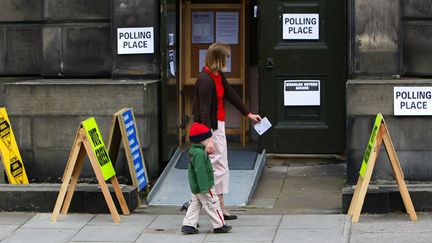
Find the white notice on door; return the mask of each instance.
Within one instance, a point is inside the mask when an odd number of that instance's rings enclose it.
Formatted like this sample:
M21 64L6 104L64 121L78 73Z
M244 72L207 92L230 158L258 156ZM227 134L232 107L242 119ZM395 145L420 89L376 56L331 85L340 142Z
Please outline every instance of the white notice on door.
M320 106L320 80L284 80L284 106Z
M282 26L283 30L282 31L284 40L319 40L319 14L283 14L282 21Z

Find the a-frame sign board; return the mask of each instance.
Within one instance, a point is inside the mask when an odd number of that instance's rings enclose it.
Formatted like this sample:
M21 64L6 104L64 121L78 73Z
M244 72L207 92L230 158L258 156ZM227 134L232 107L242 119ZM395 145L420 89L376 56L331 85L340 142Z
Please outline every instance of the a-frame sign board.
M352 222L358 222L364 201L369 185L375 164L382 143L383 141L391 164L406 210L412 221L417 220L417 216L406 185L401 167L394 147L387 127L383 117L381 113L379 113L376 118L371 134L367 148L363 158L358 180L350 206L347 214L352 217Z
M116 163L121 142L123 143L130 173L133 185L137 187L139 191L145 188L148 193L149 190L148 178L143 154L141 148L137 127L134 114L132 108L124 108L113 115L108 143L108 149L111 160L114 164Z
M8 180L10 184L29 184L28 178L26 173L15 137L7 113L6 108L2 107L0 109L0 153L5 169Z
M56 221L61 210L61 214L67 214L79 175L83 166L85 156L87 153L92 166L114 222L119 224L120 218L110 193L107 185L105 181L110 180L124 215L129 215L130 213L116 177L115 172L105 146L100 132L94 118L89 118L81 123L76 135L62 179L63 182L60 189L59 193L51 218L52 221Z

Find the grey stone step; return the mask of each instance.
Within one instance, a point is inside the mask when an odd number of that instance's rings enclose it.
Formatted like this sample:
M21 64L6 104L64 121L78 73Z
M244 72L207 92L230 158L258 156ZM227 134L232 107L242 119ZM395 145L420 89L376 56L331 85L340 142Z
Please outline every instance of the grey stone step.
M61 184L34 184L22 185L0 184L0 211L21 211L44 212L52 212L60 189ZM109 213L107 205L98 184L77 184L70 206L69 212L94 213ZM138 207L138 191L136 187L125 185L120 185L122 191L129 209L131 212ZM122 213L111 185L108 185L113 199L119 213Z

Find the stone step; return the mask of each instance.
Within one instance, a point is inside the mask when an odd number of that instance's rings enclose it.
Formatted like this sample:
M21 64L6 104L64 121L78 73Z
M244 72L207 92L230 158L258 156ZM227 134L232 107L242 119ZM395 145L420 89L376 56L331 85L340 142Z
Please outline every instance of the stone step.
M43 212L52 212L58 196L61 184L33 184L23 185L1 184L0 187L0 211L20 211ZM69 210L69 212L90 213L109 213L109 210L98 184L77 184L71 203ZM138 191L136 187L125 185L120 185L122 191L130 212L137 208L138 204ZM108 185L112 197L120 215L122 213L121 209L119 205L113 189L111 185Z
M362 209L362 213L374 213L378 214L401 211L406 212L398 187L396 183L393 185L370 185L367 192ZM432 204L430 203L432 200L432 184L411 184L407 185L409 193L416 212L432 212ZM342 189L342 207L343 213L347 213L349 208L354 191L354 186L348 186Z

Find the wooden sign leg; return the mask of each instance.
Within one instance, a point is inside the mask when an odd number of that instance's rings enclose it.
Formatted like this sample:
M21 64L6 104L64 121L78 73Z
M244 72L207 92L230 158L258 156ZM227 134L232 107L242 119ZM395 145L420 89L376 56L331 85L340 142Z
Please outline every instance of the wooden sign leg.
M123 214L126 215L130 215L130 211L129 210L126 202L121 190L120 186L116 177L115 176L110 179L116 195L122 210Z
M360 190L361 187L363 182L363 179L360 175L358 178L358 182L357 182L353 196L351 201L349 209L347 214L350 216L354 215L353 214L353 211L355 207L356 202L358 201L358 197Z
M411 220L416 221L417 219L417 215L414 208L412 201L407 188L399 161L394 147L390 137L387 128L383 138L387 153L392 166L393 171L395 175L398 185L406 210L409 215Z
M376 142L376 145L374 149L371 153L368 161L368 165L365 174L362 184L358 193L357 201L355 202L354 207L352 210L352 222L356 224L359 220L359 219L364 201L372 175L373 171L379 151L383 140L383 135L385 131L384 126L381 124L379 133L378 134Z
M70 205L75 189L78 179L84 163L84 160L86 153L85 149L82 145L77 159L76 165L74 169L71 177L72 177L71 181L69 185L68 191L65 198L61 212L63 215L67 214Z
M79 129L80 129L79 127L75 136L72 148L74 148L74 145L77 144L78 141L81 141L79 137ZM68 162L67 160L66 168L68 168L70 161L71 163L72 150L71 153L69 155ZM65 170L61 181L63 182L64 179L66 175L66 170Z
M95 173L103 194L114 222L116 223L120 223L120 217L118 213L106 183L104 179L97 159L94 154L92 147L89 143L89 142L85 136L85 134L82 134L81 138L89 156L90 161L93 169Z
M65 170L63 178L63 182L60 189L53 212L51 217L51 221L55 222L57 219L64 201L65 196L68 189L68 186L75 166L80 149L82 145L82 141L81 140L77 140L73 147L73 148L69 157L69 161L67 162L67 166Z

